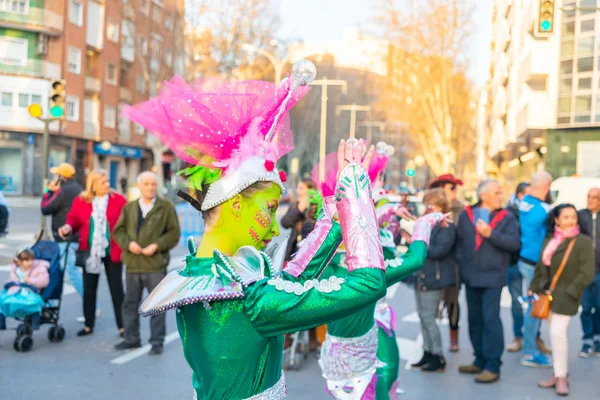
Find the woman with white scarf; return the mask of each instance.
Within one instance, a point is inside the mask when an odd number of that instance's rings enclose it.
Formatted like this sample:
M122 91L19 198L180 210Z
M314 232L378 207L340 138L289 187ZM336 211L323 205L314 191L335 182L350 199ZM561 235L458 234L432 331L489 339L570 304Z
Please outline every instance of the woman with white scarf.
M86 190L74 200L65 225L59 229L59 236L64 237L79 231L79 248L77 256L77 264L84 269L84 285L83 308L85 320L85 328L78 332L78 336L85 336L93 333L94 327L98 285L100 274L104 268L109 286L113 304L116 322L120 336L124 333L121 311L124 295L122 279L123 265L121 261L121 249L113 240L112 231L120 216L127 199L111 190L107 172L103 170L95 170L89 173L86 182Z

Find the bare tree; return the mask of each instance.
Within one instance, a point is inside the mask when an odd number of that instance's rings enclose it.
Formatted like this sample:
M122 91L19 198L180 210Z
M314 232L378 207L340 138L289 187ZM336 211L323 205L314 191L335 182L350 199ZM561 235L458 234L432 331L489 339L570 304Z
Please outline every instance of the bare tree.
M471 8L466 0L425 0L415 7L399 11L392 0L386 0L382 3L379 20L386 27L386 36L390 43L388 56L389 78L379 104L390 119L403 121L420 144L425 158L431 169L437 175L448 172L456 172L455 165L464 159L457 157L468 148L473 149L475 141L474 110L471 84L465 74L467 40L471 32Z

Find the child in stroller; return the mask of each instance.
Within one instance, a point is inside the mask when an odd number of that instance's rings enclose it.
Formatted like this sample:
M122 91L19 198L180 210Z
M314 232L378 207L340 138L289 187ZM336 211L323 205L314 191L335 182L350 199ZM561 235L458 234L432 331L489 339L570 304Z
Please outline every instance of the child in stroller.
M10 278L6 285L4 290L0 293L0 329L6 329L6 317L15 318L24 318L30 316L33 329L39 329L40 325L40 315L44 302L39 292L47 286L49 282L49 261L35 259L33 251L28 248L19 249L11 266Z

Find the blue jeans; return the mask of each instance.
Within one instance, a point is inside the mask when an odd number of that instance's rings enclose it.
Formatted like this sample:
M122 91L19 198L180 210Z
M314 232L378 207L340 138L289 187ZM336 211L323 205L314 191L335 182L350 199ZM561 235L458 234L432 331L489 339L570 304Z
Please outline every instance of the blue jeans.
M511 298L511 307L513 322L513 333L515 338L523 338L523 325L524 321L523 308L518 298L523 295L523 287L522 289L523 280L518 268L517 264L516 264L509 267L508 272L508 287Z
M502 288L475 288L466 286L466 293L468 309L469 334L474 351L475 359L473 365L497 374L500 374L501 358L504 348L504 339L502 322L500 316L500 303Z
M581 319L582 329L584 334L583 339L584 343L592 345L594 340L600 341L600 272L595 275L594 282L584 290L582 301L582 306Z
M71 284L79 295L83 297L83 278L82 269L75 265L75 253L78 248L78 243L59 242L58 245L60 249L61 258L60 259L60 264L61 268L65 268L65 256L66 258L66 268L65 272L68 277ZM67 252L67 250L67 244L69 248Z
M541 322L540 320L531 316L531 304L525 315L524 320L524 333L523 354L533 354L538 351L536 342ZM522 261L518 261L518 268L523 279L525 287L525 291L528 291L534 276L535 267Z

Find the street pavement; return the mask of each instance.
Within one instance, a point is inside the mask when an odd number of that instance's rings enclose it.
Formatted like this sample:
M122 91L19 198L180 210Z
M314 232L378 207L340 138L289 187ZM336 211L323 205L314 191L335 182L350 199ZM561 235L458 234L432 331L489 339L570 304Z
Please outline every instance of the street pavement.
M169 312L167 319L167 342L162 356L148 356L148 347L128 352L115 352L112 347L119 341L106 280L103 276L98 293L99 306L103 314L97 319L94 335L82 338L75 337L76 333L83 326L75 320L82 314L81 300L67 283L61 311L61 321L67 332L63 343L51 343L47 338L48 325L34 334L34 347L29 353L18 353L13 350L16 322L9 319L9 330L0 333L0 399L21 399L42 398L46 400L105 399L192 399L191 373L184 359L176 329L174 312ZM502 378L499 383L488 385L474 384L472 376L462 376L457 372L458 365L472 361L467 329L467 309L462 307L461 351L456 354L447 353L448 366L445 373L429 374L407 369L407 365L420 358L422 341L412 290L401 284L390 303L398 314L398 340L401 350L400 387L407 392L400 399L419 399L435 397L441 399L540 400L557 398L553 391L537 389L536 382L551 375L551 370L533 369L519 366L519 355L505 353L503 359ZM581 333L579 318L574 318L569 330L571 393L572 399L598 399L599 388L600 357L581 359L577 357ZM286 371L289 399L327 399L315 354L310 354L300 371ZM31 243L30 239L39 222L38 209L14 207L10 238L0 239L0 251L10 255L18 244ZM512 339L509 300L505 293L502 304L502 315L507 343ZM174 251L170 268L180 266L186 251L181 245ZM441 322L445 350L448 348L448 329L446 320ZM148 319L142 319L143 342L148 343ZM7 266L0 266L0 283L8 278ZM542 331L543 338L549 338L545 325Z

